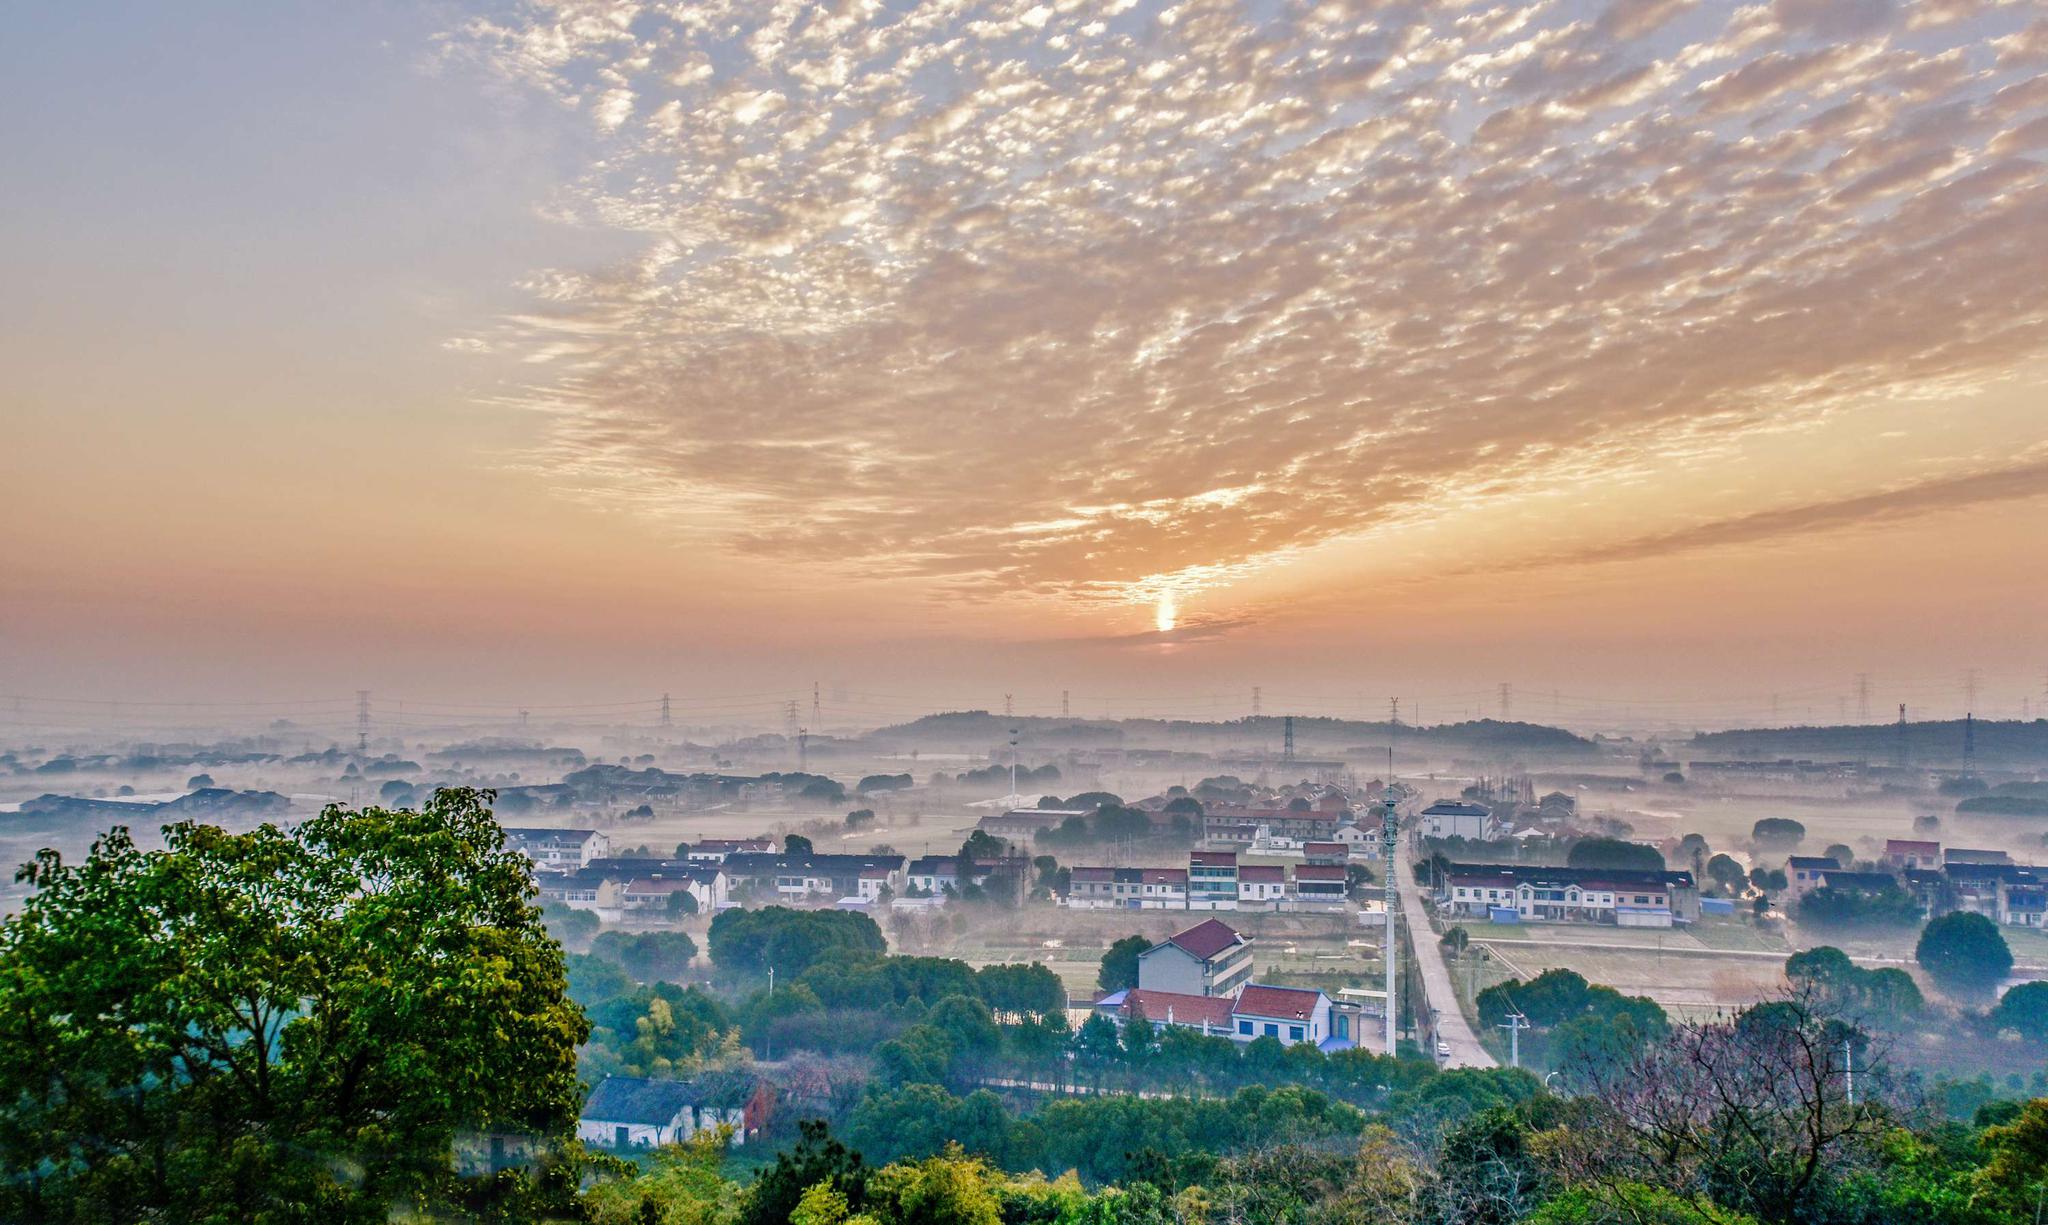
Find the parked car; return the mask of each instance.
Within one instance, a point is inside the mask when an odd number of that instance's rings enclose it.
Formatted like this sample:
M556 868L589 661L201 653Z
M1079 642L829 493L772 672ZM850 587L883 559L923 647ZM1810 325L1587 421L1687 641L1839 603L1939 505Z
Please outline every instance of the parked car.
M1451 1054L1451 1050L1448 1044L1444 1041L1440 1039L1435 1043L1435 1052L1438 1059L1445 1059L1449 1058Z

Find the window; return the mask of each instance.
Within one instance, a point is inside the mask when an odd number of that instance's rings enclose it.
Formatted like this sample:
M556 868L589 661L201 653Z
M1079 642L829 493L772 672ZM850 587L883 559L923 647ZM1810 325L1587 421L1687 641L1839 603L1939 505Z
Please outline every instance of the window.
M1264 1024L1264 1035L1278 1037L1279 1033L1279 1025L1276 1023L1269 1022Z
M1302 1026L1290 1026L1288 1035L1291 1040L1296 1041L1301 1041L1304 1035Z
M1248 1020L1240 1020L1238 1024L1240 1034L1249 1036L1253 1034L1254 1030L1254 1026L1252 1022Z

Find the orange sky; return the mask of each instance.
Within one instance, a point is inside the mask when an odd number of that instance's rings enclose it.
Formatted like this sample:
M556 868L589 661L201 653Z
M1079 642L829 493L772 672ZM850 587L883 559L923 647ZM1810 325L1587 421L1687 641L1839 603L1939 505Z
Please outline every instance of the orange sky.
M1878 708L1959 709L1969 668L1990 714L2047 706L2048 518L2048 22L2010 4L1871 5L1343 6L952 4L905 17L745 4L654 8L592 1L442 13L211 17L172 30L71 12L0 17L0 136L24 151L23 191L0 212L1 691L130 700L398 692L514 703L672 691L710 696L846 689L848 717L1084 694L1091 711L1151 704L1225 715L1256 683L1305 710L1364 715L1397 691L1496 714L1495 683L1517 685L1524 715L1598 721L1689 700L1702 712L1833 716L1868 672ZM211 54L225 67L200 81L178 67Z

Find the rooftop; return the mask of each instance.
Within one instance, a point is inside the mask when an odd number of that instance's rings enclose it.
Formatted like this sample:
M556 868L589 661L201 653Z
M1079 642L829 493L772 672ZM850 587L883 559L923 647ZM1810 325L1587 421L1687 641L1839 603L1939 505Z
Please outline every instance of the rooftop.
M1246 986L1236 998L1233 1010L1235 1015L1277 1019L1305 1021L1311 1018L1323 996L1320 990L1252 984Z
M1219 920L1210 919L1169 937L1167 942L1202 960L1207 961L1228 950L1246 943L1243 937L1233 929Z

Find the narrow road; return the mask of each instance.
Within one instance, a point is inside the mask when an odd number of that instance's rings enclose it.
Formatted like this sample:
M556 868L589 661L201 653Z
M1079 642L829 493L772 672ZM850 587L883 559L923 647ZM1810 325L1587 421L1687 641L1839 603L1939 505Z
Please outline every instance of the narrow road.
M1405 854L1395 854L1389 867L1396 872L1397 889L1428 999L1417 1004L1437 1007L1437 1036L1450 1050L1449 1056L1439 1062L1446 1067L1492 1068L1498 1063L1483 1047L1459 1006L1447 964L1429 922L1421 891L1413 875L1413 867Z

